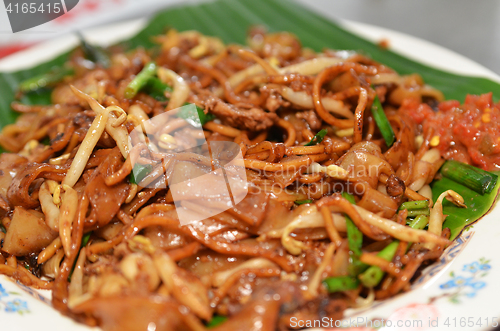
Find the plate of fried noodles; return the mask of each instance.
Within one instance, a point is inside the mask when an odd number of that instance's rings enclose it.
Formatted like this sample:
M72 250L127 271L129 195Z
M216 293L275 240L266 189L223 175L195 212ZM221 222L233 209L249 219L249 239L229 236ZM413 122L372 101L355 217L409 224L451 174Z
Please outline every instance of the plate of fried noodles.
M0 330L84 330L125 331L282 330L342 328L356 330L488 330L498 325L499 262L496 253L500 248L499 210L495 209L500 163L500 128L499 77L481 66L439 47L395 32L350 22L334 24L294 4L277 0L268 2L239 0L170 9L149 22L137 21L96 29L42 44L0 61L1 111L5 119L0 137L0 318ZM353 31L377 43L368 42L348 31ZM311 27L298 26L307 20ZM48 64L37 65L58 56Z

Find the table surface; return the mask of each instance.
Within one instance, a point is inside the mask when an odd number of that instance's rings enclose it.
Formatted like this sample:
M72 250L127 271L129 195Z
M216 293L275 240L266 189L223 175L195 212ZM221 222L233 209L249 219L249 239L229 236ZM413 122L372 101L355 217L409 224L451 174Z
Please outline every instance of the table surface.
M408 34L440 45L465 56L475 61L496 73L500 75L500 0L494 0L298 0L306 5L328 17L335 19L345 19L375 25Z

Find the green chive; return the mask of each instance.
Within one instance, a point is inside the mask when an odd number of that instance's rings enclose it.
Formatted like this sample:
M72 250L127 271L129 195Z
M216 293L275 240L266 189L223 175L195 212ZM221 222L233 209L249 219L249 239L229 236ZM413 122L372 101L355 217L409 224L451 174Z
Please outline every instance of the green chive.
M428 207L427 209L411 210L408 211L407 217L413 217L421 215L429 216L430 214L430 210Z
M345 214L348 243L350 251L352 251L355 257L359 258L361 254L361 249L363 240L363 236L362 232L358 229L352 220ZM346 192L342 192L342 196L352 204L356 204L355 203L354 197L350 194Z
M89 232L84 234L82 237L80 249L81 252L81 248L85 247L88 243L92 234L92 231ZM76 258L75 260L72 267L72 268L68 277L68 282L72 281L71 280L72 275L76 266L77 260Z
M149 164L144 165L140 164L135 164L130 174L129 179L130 183L134 184L138 185L137 184L141 182L143 178L152 171L152 166Z
M359 275L359 279L364 286L369 287L373 287L377 286L382 279L384 275L384 273L380 267L376 266L370 266L366 271ZM376 255L388 261L392 260L396 252L399 242L397 239L388 245Z
M359 278L362 284L367 287L374 287L378 285L382 279L384 275L384 273L380 267L374 266L370 266L364 273L359 276ZM388 245L376 255L388 261L392 261L396 252L399 242L397 239ZM428 223L428 217L423 215L419 215L410 223L410 227L414 229L423 229ZM407 249L410 247L411 243L408 243Z
M329 293L337 292L356 289L359 285L359 280L355 278L348 276L340 276L336 277L329 277L323 280L323 283L326 287Z
M344 191L345 192L341 192L343 193L341 194L343 198L347 200L352 204L356 204L356 203L355 199L353 195L349 193Z
M420 215L416 217L412 220L409 225L411 228L420 230L425 228L427 225L429 221L429 219L427 216L423 215Z
M420 209L429 208L429 204L427 200L419 200L417 201L409 201L402 203L400 207L399 206L399 210L407 209L408 210L413 210Z
M134 97L146 84L149 80L151 78L156 74L157 67L154 62L148 62L144 67L135 77L128 85L126 89L124 94L125 98L130 99Z
M59 67L55 68L47 73L36 76L33 77L21 82L19 86L19 90L23 93L27 93L35 91L55 84L63 80L64 77L69 76L74 74L73 69L66 67Z
M164 83L159 79L155 77L151 77L147 82L143 89L144 89L145 94L146 93L157 100L158 101L165 101L169 100L165 97L165 92L172 92L173 90L171 86Z
M322 129L306 144L303 146L312 146L322 142L327 133L327 131L326 129Z
M47 136L45 137L40 141L43 145L48 146L52 145L51 144L51 139Z
M377 94L375 97L371 109L372 114L375 121L388 147L391 147L394 142L395 138L394 132L386 115L383 109L380 101Z
M363 242L363 236L362 232L358 229L352 220L345 214L348 243L350 252L349 263L348 269L351 276L356 276L368 268L368 265L360 261L359 258L362 253L361 249ZM342 196L351 203L355 204L354 196L346 192L342 192Z
M498 176L492 173L467 164L448 159L441 168L440 172L442 175L483 195L486 193L491 193L497 182Z
M299 205L310 203L314 202L312 201L314 200L308 199L304 200L296 200L295 203Z
M224 316L218 315L214 315L211 320L207 323L207 328L213 328L221 324L226 321L227 321L228 318Z
M3 224L0 223L0 231L4 233L8 232L7 231Z
M83 247L87 245L89 241L92 234L92 231L89 232L84 234L82 237L81 247Z
M349 248L354 254L354 255L358 257L362 254L361 249L363 240L363 236L361 231L357 228L353 221L347 216L345 217L346 221L347 235L348 240Z
M194 127L200 128L206 123L216 118L214 115L210 113L205 114L202 108L196 106L196 108L190 107L182 107L177 115L185 120ZM190 104L185 104L188 105Z

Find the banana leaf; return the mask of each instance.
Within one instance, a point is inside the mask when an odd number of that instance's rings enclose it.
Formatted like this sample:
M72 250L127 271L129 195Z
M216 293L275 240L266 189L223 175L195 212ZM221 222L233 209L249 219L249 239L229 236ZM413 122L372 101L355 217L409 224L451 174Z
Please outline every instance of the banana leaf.
M181 30L196 30L208 35L217 36L227 43L244 43L248 29L251 25L264 25L271 31L290 31L299 37L304 46L320 51L325 48L355 50L391 67L401 74L418 73L423 77L426 83L442 91L447 99L455 99L463 101L467 94L479 94L494 91L500 91L500 84L485 78L463 76L450 73L424 65L376 45L345 30L337 24L315 13L292 1L284 0L217 0L217 1L193 5L185 5L167 9L157 14L138 34L126 41L119 44L125 49L143 47L148 48L153 46L152 37L164 33L169 27ZM444 225L452 229L452 237L456 237L464 227L478 219L489 210L496 198L498 186L491 195L480 196L443 177L442 179L433 183L434 196L447 189L453 189L468 199L473 199L469 209L458 209L445 203L444 211L449 215ZM0 74L0 127L13 123L17 116L10 107L20 82L35 75L46 73L55 67L62 66L70 54L64 53L52 60L27 70ZM50 104L50 89L24 95L20 101L27 104ZM498 101L498 94L493 98Z
M492 208L497 198L500 185L499 181L491 193L482 195L456 182L445 177L441 179L433 182L432 187L433 197L436 201L440 194L449 189L453 190L463 197L467 208L461 208L446 200L443 201L443 214L447 216L443 225L443 228L449 227L451 234L450 239L458 237L465 227L469 226L478 220ZM494 172L498 175L500 172Z

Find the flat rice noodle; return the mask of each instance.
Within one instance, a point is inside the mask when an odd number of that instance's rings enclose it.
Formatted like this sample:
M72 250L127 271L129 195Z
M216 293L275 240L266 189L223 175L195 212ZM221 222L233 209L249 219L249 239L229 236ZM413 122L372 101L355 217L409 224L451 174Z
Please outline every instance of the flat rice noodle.
M227 211L223 212L213 216L212 218L216 221L242 231L255 233L250 229L252 229L246 222L242 221L239 217L235 216Z
M273 177L274 184L282 188L285 188L290 185L297 181L303 171L304 170L299 167L297 169L289 171L285 171L279 172L279 175Z
M199 221L191 221L188 225L199 231L208 237L213 236L228 230L232 228L230 225L219 222L211 218L207 218ZM162 227L168 231L172 231L186 234L187 228L181 225L178 219L177 212L174 210L170 210L166 211L162 211L155 214L161 217L162 216L175 220L175 227Z
M89 180L86 189L92 208L92 212L96 215L97 222L101 227L109 223L118 212L128 195L130 187L127 183L123 182L117 184L113 186L107 186L105 183L105 178L111 173L118 171L122 164L122 157L118 148L115 148L101 164L96 169Z
M127 331L150 330L154 324L154 331L164 331L189 330L183 322L185 315L179 309L179 305L174 301L159 296L151 297L129 296L116 296L118 297L98 298L93 298L75 307L72 311L79 313L89 314L95 317L99 322L99 326L105 331Z
M181 260L178 262L179 267L189 270L195 275L200 278L207 275L211 275L217 272L234 268L249 259L249 257L224 254L219 253L209 250L204 250L195 255L189 257Z
M250 330L257 331L275 331L278 327L278 322L280 314L290 312L298 307L304 300L298 285L294 283L286 282L278 282L272 286L264 286L255 291L250 301L244 305L242 309L227 320L211 330L218 331Z
M269 199L269 206L265 215L264 219L260 225L256 230L257 234L262 235L272 230L281 229L285 228L288 223L293 219L295 214L291 212L289 207L287 207L281 202L274 199Z
M148 238L153 246L158 249L170 250L182 247L186 245L192 241L185 236L182 232L169 229L159 226L151 226L144 229L144 236Z
M397 121L400 127L399 130L396 134L396 140L392 146L384 154L385 158L393 168L393 169L397 169L407 161L409 152L415 152L415 131L414 127L410 125L400 117L397 115L389 116L389 120L393 121Z
M265 217L267 208L269 203L269 195L261 190L250 191L244 199L232 208L227 211L232 214L251 226L259 226Z
M231 229L229 230L225 230L217 235L213 236L213 239L222 241L227 242L235 242L246 239L250 238L251 235L246 232L240 231L235 229Z
M221 253L249 256L257 256L267 258L279 265L283 269L288 272L289 272L295 268L300 268L300 264L293 260L297 258L286 254L283 248L277 240L269 240L265 242L257 242L255 238L242 240L237 243L218 241L204 234L190 224L187 225L182 227L184 231L193 238L207 247Z
M356 204L359 206L374 213L382 212L382 216L386 218L392 218L395 214L397 210L398 206L395 201L388 196L384 194L377 190L367 187L361 200Z
M27 209L33 209L39 206L40 203L38 198L33 198L30 194L30 187L34 180L40 177L52 179L56 179L60 177L60 181L64 177L68 167L64 166L34 163L27 163L25 168L17 173L13 179L7 193L7 197L10 204L14 206L21 206ZM55 176L51 176L52 173Z
M0 156L0 196L5 199L7 198L7 192L10 185L13 179L22 166L26 164L28 161L25 157L12 153L2 153Z
M19 206L16 206L12 218L12 220L6 234L2 250L10 254L18 256L23 256L33 252L39 252L53 241L58 235L58 233L51 230L46 224L43 218L43 214L34 213L30 212Z

